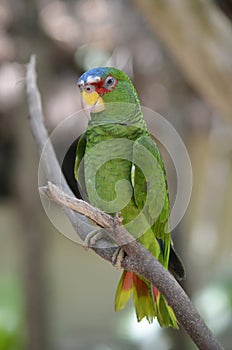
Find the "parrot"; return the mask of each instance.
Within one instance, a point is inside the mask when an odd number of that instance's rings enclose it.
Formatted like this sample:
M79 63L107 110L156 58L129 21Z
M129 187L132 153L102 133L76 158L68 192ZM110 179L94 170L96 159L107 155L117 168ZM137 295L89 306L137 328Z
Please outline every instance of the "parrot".
M77 83L80 90L83 108L88 118L88 125L86 130L79 138L76 150L74 165L74 175L82 198L94 206L111 215L121 214L122 224L135 239L153 254L155 258L179 280L185 277L185 271L181 260L173 248L170 232L170 208L168 188L165 167L158 146L151 136L146 125L137 91L128 75L116 67L99 67L91 69L80 76ZM124 309L128 301L132 296L138 323L144 318L151 324L156 318L161 327L167 327L178 328L178 322L173 310L164 297L155 286L141 276L129 271L123 270L115 295L115 312Z

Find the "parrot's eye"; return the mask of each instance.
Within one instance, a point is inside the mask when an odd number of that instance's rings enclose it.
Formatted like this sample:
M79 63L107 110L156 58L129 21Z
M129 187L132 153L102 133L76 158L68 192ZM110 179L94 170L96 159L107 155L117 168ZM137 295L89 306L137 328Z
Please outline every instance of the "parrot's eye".
M105 88L110 90L114 88L115 87L117 83L117 79L112 76L108 76L105 80L104 85Z
M83 88L86 93L93 93L91 92L95 91L95 87L93 85L89 84L85 85L84 84Z

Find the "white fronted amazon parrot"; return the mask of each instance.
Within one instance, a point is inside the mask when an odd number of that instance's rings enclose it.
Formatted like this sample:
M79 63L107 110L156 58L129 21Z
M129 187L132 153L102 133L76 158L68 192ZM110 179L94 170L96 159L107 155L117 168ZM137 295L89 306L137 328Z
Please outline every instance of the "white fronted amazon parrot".
M170 210L167 184L164 166L158 147L151 137L145 123L137 93L129 77L123 72L117 68L99 67L85 73L79 78L78 83L82 96L82 103L86 110L88 106L89 120L86 132L80 137L77 148L74 172L83 198L87 200L93 205L112 215L120 211L123 224L132 235L136 239L158 259L163 266L181 279L184 275L184 269L181 262L172 247L169 222ZM141 277L128 271L123 271L116 293L115 306L116 311L123 309L132 294L138 321L140 321L145 317L150 323L156 318L161 326L169 326L178 329L178 324L174 312L157 288Z

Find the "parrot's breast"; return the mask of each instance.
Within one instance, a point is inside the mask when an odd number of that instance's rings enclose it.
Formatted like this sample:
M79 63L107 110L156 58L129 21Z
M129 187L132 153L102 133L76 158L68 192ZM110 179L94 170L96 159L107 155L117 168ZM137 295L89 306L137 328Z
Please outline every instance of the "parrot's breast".
M133 190L131 173L133 164L133 149L134 141L144 133L144 129L118 124L109 124L107 125L93 127L87 130L87 140L84 164L85 181L86 193L90 203L108 213L113 214L126 208L127 216L127 220L134 215L133 212L137 210L133 196ZM130 210L127 209L129 205Z

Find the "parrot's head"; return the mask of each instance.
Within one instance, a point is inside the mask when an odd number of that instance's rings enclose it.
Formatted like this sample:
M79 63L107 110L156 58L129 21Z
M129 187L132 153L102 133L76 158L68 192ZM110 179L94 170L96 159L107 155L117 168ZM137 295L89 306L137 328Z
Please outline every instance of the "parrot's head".
M82 105L86 110L90 112L91 116L94 114L98 114L106 109L107 104L118 103L122 106L126 104L131 104L135 105L140 106L139 100L135 89L129 77L125 73L118 69L113 67L98 67L90 70L86 72L80 77L78 81L78 85L81 91L82 99Z

